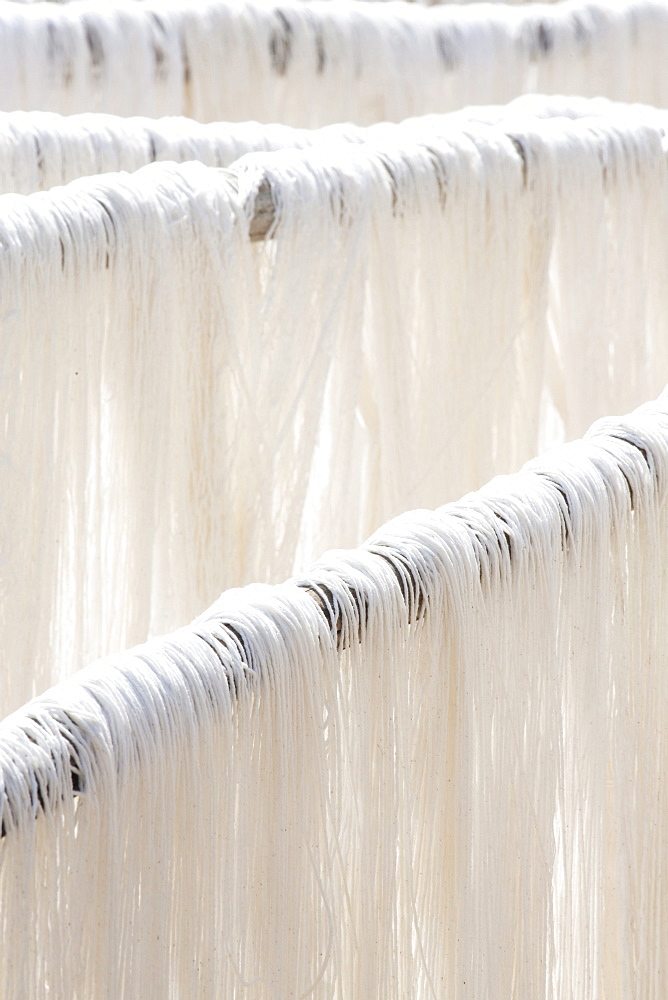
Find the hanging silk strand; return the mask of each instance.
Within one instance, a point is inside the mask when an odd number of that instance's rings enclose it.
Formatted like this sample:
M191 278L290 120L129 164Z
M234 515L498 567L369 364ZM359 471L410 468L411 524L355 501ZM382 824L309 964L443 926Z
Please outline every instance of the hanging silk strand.
M554 4L450 4L434 7L412 4L283 0L280 4L215 0L147 0L141 3L82 1L77 3L24 5L0 1L0 109L56 111L65 114L92 111L156 117L178 114L204 121L255 119L309 127L344 121L366 124L432 112L445 112L475 103L505 102L525 92L569 93L668 106L668 9L658 0L619 0L615 4L577 0Z
M0 191L26 194L63 184L84 176L115 171L133 171L154 161L198 161L213 167L227 167L247 152L272 151L287 148L306 148L327 143L383 141L394 137L398 142L407 130L430 136L447 135L450 129L465 127L474 122L508 128L510 120L519 119L523 130L531 126L530 118L566 118L605 117L619 121L626 119L634 126L644 121L655 128L666 129L666 112L643 105L627 105L602 99L569 98L527 94L505 105L471 107L445 115L425 115L396 124L384 122L365 127L339 123L312 130L253 122L202 124L186 118L147 119L98 114L64 116L46 112L0 112Z
M668 397L627 416L597 422L587 436L447 507L403 515L377 532L360 550L330 553L304 577L286 584L227 592L190 627L90 667L0 724L0 916L3 938L0 991L6 997L183 998L365 997L390 1000L411 996L558 998L566 996L659 997L666 989L667 930L656 896L665 881L668 795L661 777L667 764L661 717L668 693L665 610L668 593Z
M79 181L48 193L0 198L3 416L1 448L5 470L1 497L0 634L3 663L1 706L6 712L94 658L185 623L224 586L285 578L332 544L352 545L399 511L455 498L498 472L511 471L548 444L577 435L599 412L622 411L658 390L668 342L665 273L666 164L661 132L649 126L560 119L508 131L472 125L445 138L322 148L250 155L228 173L196 165L155 164L135 173ZM251 242L253 204L268 189L273 213L268 239ZM585 279L577 261L599 259Z

